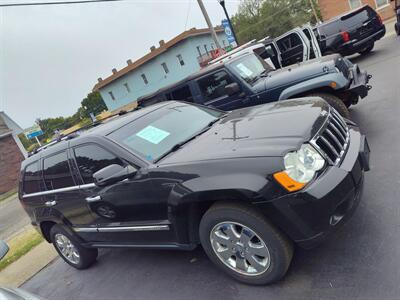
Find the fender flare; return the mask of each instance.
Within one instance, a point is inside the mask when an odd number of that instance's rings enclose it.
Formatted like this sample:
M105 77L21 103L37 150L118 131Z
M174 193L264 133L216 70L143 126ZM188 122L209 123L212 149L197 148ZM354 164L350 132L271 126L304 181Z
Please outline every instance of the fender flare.
M323 76L317 77L311 79L294 85L289 87L282 91L281 96L280 94L279 100L285 100L291 98L296 95L303 94L309 91L315 90L321 88L327 87L332 88L330 85L331 82L336 82L337 85L335 89L336 90L347 87L348 81L344 76L341 76L337 73L330 73Z

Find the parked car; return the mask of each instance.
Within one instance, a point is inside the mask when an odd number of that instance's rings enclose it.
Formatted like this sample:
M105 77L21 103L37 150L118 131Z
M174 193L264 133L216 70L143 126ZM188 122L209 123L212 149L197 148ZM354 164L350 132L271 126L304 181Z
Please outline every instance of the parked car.
M344 56L359 53L362 55L369 53L374 47L374 43L385 35L386 29L379 14L368 5L364 5L364 6L334 18L331 20L316 26L314 30L316 36L319 42L320 48L323 55L327 55L333 53L339 53Z
M344 119L322 99L310 98L278 102L227 112L189 103L170 101L139 109L85 132L81 136L61 142L34 155L22 162L18 197L33 223L66 262L77 269L84 269L94 263L98 253L96 248L111 247L174 249L193 250L199 243L213 262L232 277L249 284L264 284L273 282L284 276L291 262L295 244L307 248L317 245L350 217L360 201L365 171L369 170L369 149L367 141L353 122Z
M394 0L396 1L395 4L395 11L396 15L395 30L397 35L400 35L400 0Z
M152 94L139 98L137 103L141 106L147 106L161 101L174 100L182 100L214 107L226 111L259 104L299 97L310 96L317 96L321 97L336 109L344 118L350 118L348 107L358 102L359 98L366 97L371 86L368 84L370 77L366 72L362 72L357 64L352 64L349 60L338 55L328 56L308 61L285 68L274 70L250 47L222 59L179 82L168 86Z
M0 299L3 300L40 300L40 298L24 290L17 288L10 288L0 287ZM0 260L1 260L5 257L9 250L9 248L6 242L2 240L0 240Z
M298 63L307 61L311 59L322 57L318 42L313 32L313 28L309 25L301 27L297 27L276 38L267 37L258 41L253 40L241 46L210 62L209 64L214 64L238 52L245 50L252 50L265 60L269 59L268 63L272 63L274 68L277 69Z

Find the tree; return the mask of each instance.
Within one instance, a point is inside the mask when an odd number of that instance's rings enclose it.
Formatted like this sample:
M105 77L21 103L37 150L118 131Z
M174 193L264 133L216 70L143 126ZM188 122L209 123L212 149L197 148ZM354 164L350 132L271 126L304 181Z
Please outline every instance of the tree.
M86 98L82 100L81 105L81 106L84 110L84 111L88 117L90 113L94 113L92 114L97 115L101 113L102 111L107 110L107 108L99 92L92 92L88 94ZM79 109L78 112L79 114Z
M311 5L309 0L241 0L237 14L232 17L232 22L237 34L240 43L244 43L254 39L258 40L268 36L272 37L276 37L291 29L308 23L315 24L317 21L314 16ZM316 0L311 0L314 4L320 17L320 12Z

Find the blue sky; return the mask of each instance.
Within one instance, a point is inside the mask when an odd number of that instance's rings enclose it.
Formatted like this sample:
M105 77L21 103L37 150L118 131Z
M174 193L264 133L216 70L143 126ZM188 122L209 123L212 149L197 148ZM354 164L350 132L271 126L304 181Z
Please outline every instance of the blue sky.
M0 8L0 111L3 110L9 115L23 128L30 126L36 118L67 116L75 112L83 98L90 92L98 77L106 77L111 74L111 69L125 67L127 58L134 60L147 53L151 45L157 45L160 39L168 40L185 30L194 27L203 29L206 25L196 0L154 1L128 0L124 2L46 6ZM225 16L217 0L203 0L214 25L218 25ZM236 12L240 1L226 0L227 9L231 15ZM0 0L5 3L26 2L36 2L40 0Z

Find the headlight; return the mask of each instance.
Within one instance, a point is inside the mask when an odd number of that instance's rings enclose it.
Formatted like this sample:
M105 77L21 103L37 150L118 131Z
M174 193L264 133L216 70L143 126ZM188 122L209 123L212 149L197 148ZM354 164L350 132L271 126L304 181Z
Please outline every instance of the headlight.
M283 186L289 191L295 191L300 189L304 187L306 183L310 182L314 177L316 172L324 167L325 163L324 159L311 145L307 144L303 144L299 150L294 152L287 153L284 158L285 171L274 174L274 178Z

